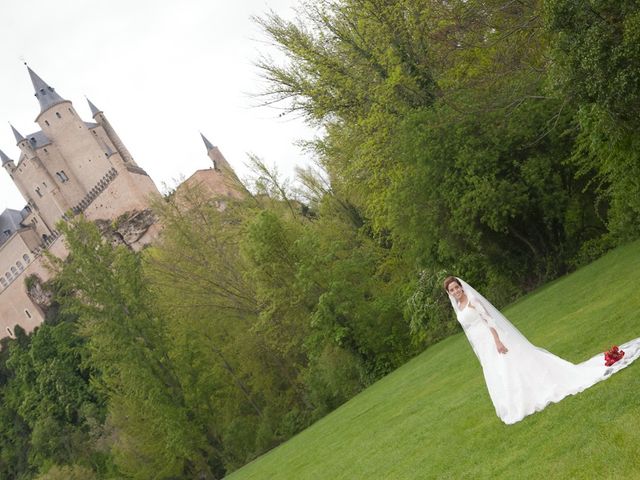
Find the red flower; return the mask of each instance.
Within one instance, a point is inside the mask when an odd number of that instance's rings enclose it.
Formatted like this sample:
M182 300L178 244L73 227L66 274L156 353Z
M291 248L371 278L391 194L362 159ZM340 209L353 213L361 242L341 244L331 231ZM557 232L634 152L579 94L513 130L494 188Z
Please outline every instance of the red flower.
M625 353L624 351L619 349L619 347L614 345L609 351L604 353L605 359L605 366L610 366L614 364L621 359L622 359Z

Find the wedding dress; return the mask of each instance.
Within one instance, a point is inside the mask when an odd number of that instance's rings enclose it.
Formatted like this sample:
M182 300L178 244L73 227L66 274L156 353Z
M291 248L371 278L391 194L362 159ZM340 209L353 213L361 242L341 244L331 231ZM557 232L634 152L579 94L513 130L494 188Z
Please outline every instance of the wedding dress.
M467 304L460 306L450 294L450 299L463 330L482 366L486 385L498 416L505 424L512 424L521 420L526 416L541 410L551 403L559 401L565 397L582 391L628 365L640 356L640 337L619 346L625 352L625 356L610 367L606 367L602 353L582 363L576 365L530 343L492 304L465 282L458 279L468 299ZM495 329L501 341L509 351L504 354L498 352L491 328Z

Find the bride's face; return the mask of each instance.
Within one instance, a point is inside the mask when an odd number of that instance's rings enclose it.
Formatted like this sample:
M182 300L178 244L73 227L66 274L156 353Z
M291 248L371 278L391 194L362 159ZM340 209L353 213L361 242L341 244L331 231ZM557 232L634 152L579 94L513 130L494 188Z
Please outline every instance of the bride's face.
M449 294L456 300L459 301L464 297L464 291L460 285L457 282L453 282L449 284L448 289Z

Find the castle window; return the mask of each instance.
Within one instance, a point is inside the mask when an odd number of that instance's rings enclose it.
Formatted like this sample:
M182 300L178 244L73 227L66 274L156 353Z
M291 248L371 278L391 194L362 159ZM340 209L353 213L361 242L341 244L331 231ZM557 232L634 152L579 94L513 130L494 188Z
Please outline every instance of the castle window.
M27 264L30 263L30 258L28 254L24 254L23 257L23 259Z
M43 195L39 187L35 187L35 190L39 197L42 197Z
M58 112L56 112L56 116L57 118L61 118L61 114Z
M43 149L45 153L48 153L48 150L45 148Z
M24 271L24 267L22 263L23 262L17 261L16 264L17 267L20 272Z
M6 281L4 277L0 277L0 283L5 289L8 285L8 282Z
M26 315L29 319L32 318L32 317L29 311L25 309L25 311L24 309Z
M46 182L43 181L42 183L45 188L47 187Z
M48 126L50 126L50 123L46 120L45 119L45 124Z
M12 266L11 268L11 272L15 277L18 273L18 272L15 266Z
M6 279L10 282L12 281L13 277L11 273L10 272L6 272L5 275Z
M3 231L4 235L8 238L11 234L11 230L9 229L7 229Z
M61 171L56 173L56 174L61 181L63 183L69 180L68 176L66 174L62 169Z
M10 327L6 327L7 331L9 334L9 335L13 337L13 333Z

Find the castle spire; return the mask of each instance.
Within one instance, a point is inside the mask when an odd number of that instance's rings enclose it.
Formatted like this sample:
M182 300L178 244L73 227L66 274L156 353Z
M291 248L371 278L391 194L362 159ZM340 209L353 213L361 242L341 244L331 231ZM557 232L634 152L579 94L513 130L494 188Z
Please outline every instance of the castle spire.
M88 98L86 98L92 114L92 118L96 118L94 117L103 111L101 110L94 105Z
M207 150L207 154L208 153L213 149L215 148L207 138L201 133L200 134Z
M213 163L214 170L219 171L231 172L235 176L233 170L225 158L220 151L218 147L213 145L201 132L200 134L207 150L207 154Z
M9 163L13 162L13 160L6 155L1 149L0 151L0 159L2 163L2 166L4 166Z
M61 96L57 94L53 88L51 87L34 72L31 68L27 66L28 71L35 90L35 95L39 102L41 107L41 112L45 111L54 105L66 101Z
M17 131L14 126L10 124L12 130L17 143L18 144L24 140L25 140L24 136Z

